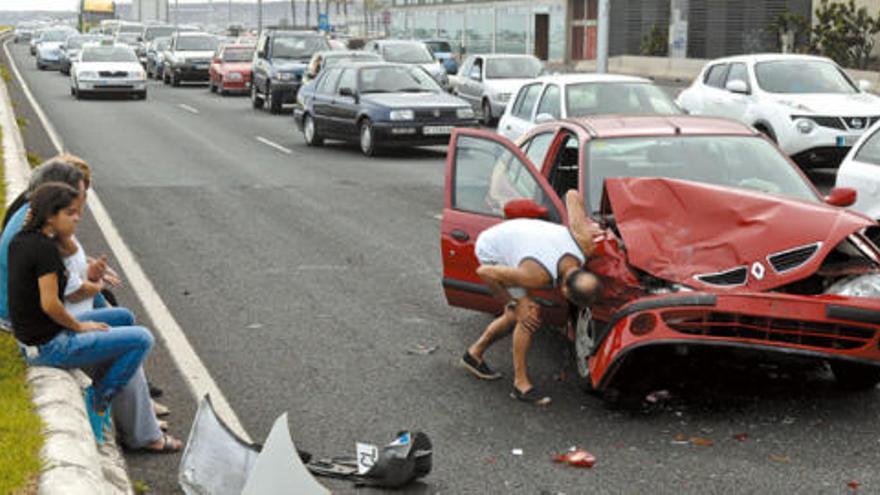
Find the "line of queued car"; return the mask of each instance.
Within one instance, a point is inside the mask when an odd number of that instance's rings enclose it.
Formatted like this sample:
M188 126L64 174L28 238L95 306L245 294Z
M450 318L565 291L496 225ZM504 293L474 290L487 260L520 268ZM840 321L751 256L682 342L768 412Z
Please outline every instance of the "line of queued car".
M190 80L207 81L211 92L249 92L253 108L279 113L284 105L296 102L293 118L308 146L320 146L327 140L352 141L369 157L383 147L448 144L444 204L439 228L444 290L448 304L493 314L503 309L476 272L475 242L482 231L508 218L526 217L568 223L563 197L576 190L600 233L586 267L602 279L601 294L596 303L582 310L570 307L558 291L548 289L530 294L542 307L542 319L570 341L576 382L584 389L603 393L659 378L673 359L733 354L736 361L759 364L799 361L827 363L838 383L846 389L870 389L880 382L880 186L880 101L830 60L815 57L772 55L727 58L708 63L694 83L674 100L648 79L604 74L548 74L541 61L527 55L475 54L458 61L441 42L382 40L367 43L364 50L334 50L327 39L315 33L270 28L251 43L239 39L210 47L206 33L180 32L147 43L142 60L148 73L173 85ZM836 164L843 157L836 187L823 196L811 182L803 169ZM73 78L90 49L106 47L84 43L71 71ZM477 127L498 121L498 131ZM432 57L429 46L447 57Z

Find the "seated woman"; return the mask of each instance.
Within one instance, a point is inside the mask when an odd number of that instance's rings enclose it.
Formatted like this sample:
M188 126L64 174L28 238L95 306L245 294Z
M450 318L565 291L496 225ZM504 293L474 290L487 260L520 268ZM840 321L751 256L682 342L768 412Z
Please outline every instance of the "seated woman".
M86 389L86 407L92 429L98 442L103 443L103 431L109 420L108 410L111 400L138 370L154 342L153 336L145 327L135 326L116 327L108 333L109 326L104 323L78 320L66 310L61 298L67 283L67 274L59 250L58 237L72 237L80 216L80 192L65 183L48 183L39 187L30 198L30 215L21 232L16 235L9 248L9 310L13 331L28 364L63 368L96 367L92 386Z

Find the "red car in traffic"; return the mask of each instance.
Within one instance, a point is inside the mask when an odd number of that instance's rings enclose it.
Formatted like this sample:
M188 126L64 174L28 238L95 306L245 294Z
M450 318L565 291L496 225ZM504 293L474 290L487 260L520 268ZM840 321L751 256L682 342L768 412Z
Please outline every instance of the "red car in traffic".
M880 251L862 232L876 222L844 208L855 201L855 191L837 188L823 198L803 174L775 145L751 128L731 121L690 116L604 116L555 121L537 126L515 144L489 131L456 129L449 144L441 238L444 289L448 304L493 313L502 308L478 276L474 245L478 235L487 228L513 216L541 217L565 225L568 216L561 199L568 190L577 189L602 232L586 267L602 279L603 293L593 308L577 313L553 290L530 294L542 307L544 322L561 330L571 340L578 382L586 389L601 391L633 374L652 374L635 362L673 349L676 356L704 350L733 350L772 360L783 356L828 361L839 383L848 388L871 388L880 381Z
M255 48L253 45L226 45L221 47L215 55L209 69L209 85L211 92L218 92L223 95L234 93L249 93L251 88L252 60Z

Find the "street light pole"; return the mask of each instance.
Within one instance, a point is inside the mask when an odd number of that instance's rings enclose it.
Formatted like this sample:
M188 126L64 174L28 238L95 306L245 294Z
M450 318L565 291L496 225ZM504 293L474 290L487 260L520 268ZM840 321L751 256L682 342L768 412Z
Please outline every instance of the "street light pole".
M175 17L174 15L175 21L175 26L179 26L179 0L175 0Z
M610 0L599 0L598 5L598 21L596 71L598 73L608 73L608 68L609 35L610 27L610 17L609 13L610 7Z

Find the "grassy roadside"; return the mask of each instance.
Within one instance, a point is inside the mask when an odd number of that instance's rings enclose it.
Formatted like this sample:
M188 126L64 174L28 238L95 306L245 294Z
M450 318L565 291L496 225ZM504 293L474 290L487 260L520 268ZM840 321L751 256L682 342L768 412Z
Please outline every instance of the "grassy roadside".
M0 494L10 494L19 495L37 493L37 479L41 466L39 452L43 442L41 422L32 405L30 391L26 383L26 367L13 338L5 333L0 332ZM0 216L5 212L5 181L0 180ZM0 146L0 179L5 165L2 146ZM2 143L2 130L0 130L0 143Z

